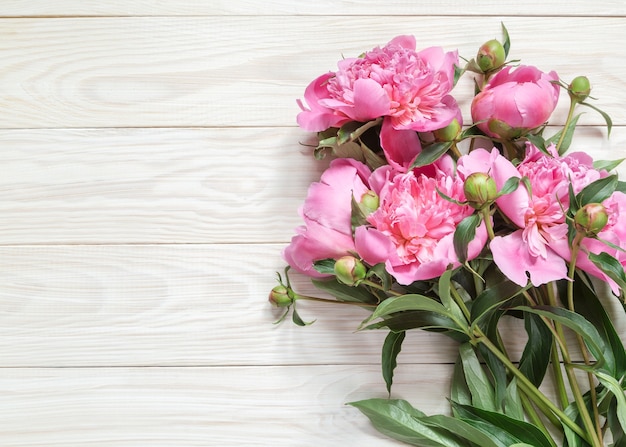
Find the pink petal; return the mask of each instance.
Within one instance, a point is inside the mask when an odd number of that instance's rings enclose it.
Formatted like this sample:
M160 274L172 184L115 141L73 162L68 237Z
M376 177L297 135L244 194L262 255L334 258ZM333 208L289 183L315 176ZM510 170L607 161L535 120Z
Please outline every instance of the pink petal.
M381 145L388 163L395 169L402 172L406 172L421 151L421 144L417 132L410 130L395 130L390 120L386 117L383 122L380 134Z

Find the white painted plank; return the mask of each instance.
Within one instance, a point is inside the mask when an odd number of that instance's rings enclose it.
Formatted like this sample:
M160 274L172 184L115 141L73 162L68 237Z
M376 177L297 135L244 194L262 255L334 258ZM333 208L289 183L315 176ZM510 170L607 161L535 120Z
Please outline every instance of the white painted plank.
M232 128L228 129L94 129L72 130L0 130L0 164L2 171L0 182L0 244L119 243L228 243L288 242L301 221L297 213L310 183L317 180L326 163L313 160L310 149L300 144L310 142L311 135L294 128ZM608 140L604 129L578 128L572 149L585 150L598 159L615 159L626 157L626 127L616 127ZM626 176L626 165L619 171Z
M565 16L577 15L596 16L608 16L623 15L626 11L624 3L619 0L604 0L592 3L582 0L544 2L532 0L523 3L510 0L495 2L475 2L471 4L457 0L425 1L415 3L400 1L381 2L376 0L341 0L337 1L321 0L314 2L295 2L287 0L269 0L262 2L254 0L220 1L182 0L174 2L163 0L135 0L131 2L120 0L99 1L95 0L58 0L51 2L44 0L33 0L26 2L19 0L3 0L0 10L0 16L10 17L33 16L37 17L80 16L148 16L165 15L169 16L198 15L346 15L354 16L367 15L441 15L488 16L492 15L511 16L548 16L552 15Z
M362 365L334 366L176 368L0 369L0 436L4 445L14 447L36 446L57 447L97 446L118 447L144 446L157 447L190 447L194 446L237 447L296 447L350 445L369 447L398 446L405 445L389 439L375 431L359 411L344 403L374 397L386 397L384 383L376 367ZM412 365L398 370L394 395L409 400L428 414L447 412L447 396L451 365Z
M400 34L415 34L420 48L438 44L450 50L458 48L462 56L471 58L484 41L500 35L501 16L481 18L479 27L473 17L395 17L383 21L376 16L351 17L320 17L235 16L231 17L164 17L68 19L0 19L0 57L3 73L0 83L0 112L4 118L0 124L4 128L69 127L240 126L292 126L298 109L294 100L302 96L305 87L315 76L334 68L342 56L357 55ZM580 74L588 74L595 86L594 93L603 109L610 113L617 124L626 124L622 81L626 78L625 17L582 18L544 17L509 17L505 20L513 41L511 56L546 70L555 69L567 81ZM464 91L456 96L466 106L472 91L471 80L467 77ZM599 123L603 120L597 114L586 114L584 123ZM565 107L556 118L563 122Z
M305 321L318 320L312 325L301 329L288 321L278 326L273 324L281 314L266 301L270 289L276 285L276 272L285 268L280 256L281 245L203 245L39 246L0 247L0 367L85 366L165 365L178 366L345 364L379 364L384 331L355 332L360 322L370 314L364 309L334 304L299 302L298 309ZM412 331L408 336L399 359L400 363L451 363L456 359L456 343L439 334ZM524 344L523 329L511 319L503 327L503 335L514 358L518 357ZM626 336L626 316L615 298L609 301L618 332ZM306 278L293 274L294 285L301 294L321 296Z

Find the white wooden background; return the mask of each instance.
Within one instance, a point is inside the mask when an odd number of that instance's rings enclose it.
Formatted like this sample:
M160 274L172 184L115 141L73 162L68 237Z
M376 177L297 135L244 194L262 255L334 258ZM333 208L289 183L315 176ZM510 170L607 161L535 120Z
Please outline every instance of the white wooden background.
M271 324L278 317L265 300L283 263L279 254L300 222L296 211L309 185L323 170L300 143L310 137L295 126L296 102L312 78L334 67L341 55L356 55L401 34L415 34L420 48L438 44L472 58L481 42L500 36L500 21L507 25L513 42L511 56L546 70L556 69L565 81L584 73L591 79L598 105L611 114L616 125L609 141L598 114L585 113L575 146L603 159L626 157L626 7L622 0L525 1L471 2L452 0L425 2L387 1L195 0L54 0L0 0L0 445L7 446L374 446L400 445L376 433L364 417L345 402L386 395L378 364L383 333L354 333L364 311L304 303L299 307L304 319L318 319L310 328ZM406 398L428 413L447 411L445 397L455 346L437 335L411 333L400 356L394 396ZM458 93L467 114L470 88ZM555 121L563 123L567 101L564 97ZM295 279L301 291L314 292L303 278ZM626 322L620 317L617 329L626 334Z

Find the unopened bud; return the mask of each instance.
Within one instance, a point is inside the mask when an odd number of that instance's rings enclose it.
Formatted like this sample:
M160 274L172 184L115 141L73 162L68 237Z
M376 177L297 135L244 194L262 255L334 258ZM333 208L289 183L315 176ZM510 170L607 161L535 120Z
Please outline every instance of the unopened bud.
M472 207L479 209L493 202L497 197L497 186L494 179L486 173L476 172L468 176L463 186L465 197Z
M583 76L578 76L569 84L568 89L568 93L570 97L573 101L579 102L583 102L589 96L591 89L590 83L587 77Z
M574 217L575 226L577 230L584 233L589 236L598 234L606 225L608 221L608 215L606 209L602 204L596 203L591 203L584 206L577 211Z
M433 134L436 140L442 142L446 142L455 141L461 131L461 127L456 117L452 122L445 127L434 131Z
M529 129L523 128L516 128L512 127L507 123L503 121L496 119L490 119L488 122L488 127L490 132L497 137L501 139L508 140L513 140L518 138L528 133Z
M367 270L364 264L358 259L350 255L339 258L334 265L334 272L339 282L352 286L358 285L366 276Z
M363 194L359 203L361 209L366 216L378 209L379 205L379 197L373 190L369 190L364 194Z
M506 54L503 45L498 40L494 39L483 44L479 49L476 59L478 65L483 72L487 72L501 67L505 62Z
M274 287L271 291L269 295L269 300L274 306L279 307L288 307L293 303L293 299L287 287L283 285L279 285Z

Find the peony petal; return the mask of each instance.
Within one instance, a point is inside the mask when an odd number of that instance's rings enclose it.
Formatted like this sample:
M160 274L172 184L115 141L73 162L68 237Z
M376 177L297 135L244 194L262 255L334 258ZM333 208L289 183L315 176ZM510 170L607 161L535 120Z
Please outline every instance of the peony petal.
M518 230L508 235L495 237L491 242L490 247L494 261L505 276L515 283L521 286L526 286L528 282L528 274L534 287L554 281L567 278L567 269L565 261L551 249L548 249L546 258L532 256L529 252L526 244L522 238L522 231Z
M380 141L386 158L389 164L395 169L401 172L406 172L412 164L417 156L421 151L421 144L417 132L410 130L395 130L390 119L385 118L383 122L380 134Z
M343 111L347 115L356 121L365 122L383 116L390 114L390 99L387 93L380 84L372 79L366 78L362 79L357 79L354 83L353 89L354 99L353 97L354 104L352 108L343 107L338 109Z
M356 227L355 234L355 247L357 252L365 262L371 265L375 265L387 261L394 251L393 245L389 238L381 232L373 228L369 228L364 226Z

